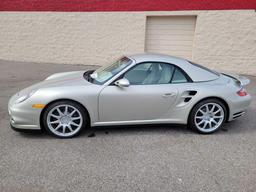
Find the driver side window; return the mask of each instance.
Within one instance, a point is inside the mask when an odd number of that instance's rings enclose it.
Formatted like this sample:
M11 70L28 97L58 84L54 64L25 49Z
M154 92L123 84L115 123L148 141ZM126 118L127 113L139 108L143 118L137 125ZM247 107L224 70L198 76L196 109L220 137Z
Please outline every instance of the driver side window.
M139 64L134 67L130 70L124 74L124 78L128 79L131 85L143 85L162 84L166 84L171 83L172 77L175 67L172 65L164 63L152 63L148 62L150 63L145 63Z

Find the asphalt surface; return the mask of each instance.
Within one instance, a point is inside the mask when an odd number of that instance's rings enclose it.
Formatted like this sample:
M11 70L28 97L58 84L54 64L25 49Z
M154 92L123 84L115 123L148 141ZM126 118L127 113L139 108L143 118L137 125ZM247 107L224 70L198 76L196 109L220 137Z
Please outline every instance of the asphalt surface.
M7 107L8 99L19 90L43 79L55 72L90 69L96 66L41 64L0 61L0 192L32 192L43 191L47 192L70 191L79 191L83 192L100 191L120 192L127 191L145 191L149 192L164 191L187 191L191 192L208 191L227 192L231 191L238 192L256 192L256 77L249 77L253 81L248 88L253 97L253 101L246 115L235 121L224 125L223 130L211 135L200 135L189 130L185 127L172 125L116 127L97 128L95 137L89 137L86 132L80 136L73 139L57 139L41 132L18 133L10 129Z

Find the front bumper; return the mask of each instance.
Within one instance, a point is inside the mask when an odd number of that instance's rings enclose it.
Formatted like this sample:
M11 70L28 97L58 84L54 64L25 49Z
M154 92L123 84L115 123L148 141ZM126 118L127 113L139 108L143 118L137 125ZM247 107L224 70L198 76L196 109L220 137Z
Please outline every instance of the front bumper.
M41 109L34 109L33 110L32 105L29 101L25 101L21 103L17 104L15 102L18 96L16 95L14 95L10 100L8 106L8 110L10 117L10 123L13 128L18 129L38 130L40 130L40 119Z

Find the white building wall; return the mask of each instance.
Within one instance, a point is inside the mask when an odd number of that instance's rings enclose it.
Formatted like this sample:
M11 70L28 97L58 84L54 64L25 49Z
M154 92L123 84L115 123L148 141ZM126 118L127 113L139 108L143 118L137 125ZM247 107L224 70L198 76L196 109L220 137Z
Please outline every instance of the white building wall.
M0 59L9 60L58 63L103 65L122 55L144 52L145 39L146 17L154 15L193 15L197 16L194 42L193 49L193 60L217 70L223 70L256 75L256 14L254 10L231 10L227 11L184 11L150 12L43 12L0 12Z

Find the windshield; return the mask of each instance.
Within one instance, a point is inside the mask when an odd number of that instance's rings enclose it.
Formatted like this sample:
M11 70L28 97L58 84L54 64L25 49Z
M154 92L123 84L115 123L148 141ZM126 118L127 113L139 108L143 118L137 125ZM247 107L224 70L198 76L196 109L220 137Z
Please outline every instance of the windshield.
M101 67L95 71L90 75L92 80L91 81L92 83L99 84L103 84L117 74L132 63L132 60L126 57L124 57L113 63L113 64Z

